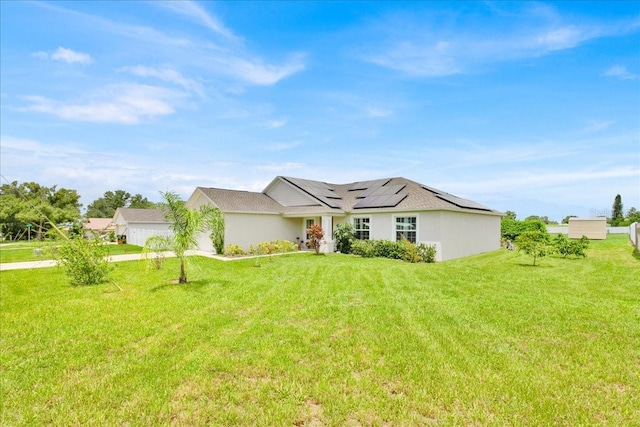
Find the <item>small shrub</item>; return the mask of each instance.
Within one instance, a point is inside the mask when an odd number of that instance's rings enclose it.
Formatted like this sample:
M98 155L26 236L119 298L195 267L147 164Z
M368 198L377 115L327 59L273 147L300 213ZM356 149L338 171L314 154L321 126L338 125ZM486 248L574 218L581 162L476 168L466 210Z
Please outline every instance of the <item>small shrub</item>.
M401 259L406 262L415 263L420 262L421 258L416 247L416 245L403 238L403 239L398 242L398 250L400 258Z
M58 253L58 265L62 267L67 275L70 279L72 285L93 285L101 283L107 280L108 276L107 248L97 239L86 239L81 236L77 236L68 240L60 246Z
M317 256L320 252L320 247L322 243L322 240L324 236L324 232L321 226L317 224L313 224L307 231L308 236L310 241L309 246L314 249Z
M578 240L570 240L563 234L559 234L554 240L554 245L558 253L564 257L573 256L577 256L586 257L585 251L589 245L589 241L587 237L583 236Z
M375 245L374 241L370 240L355 240L352 245L351 249L351 253L365 258L372 258L376 256L375 249Z
M224 252L225 256L233 256L244 255L246 254L240 245L229 244L226 248Z
M393 242L389 240L374 240L374 249L376 257L382 257L392 259L401 259L401 254L402 250L398 242Z
M436 254L436 247L433 245L429 245L422 243L418 243L416 247L418 254L422 262L429 263L434 263L436 259L435 260Z

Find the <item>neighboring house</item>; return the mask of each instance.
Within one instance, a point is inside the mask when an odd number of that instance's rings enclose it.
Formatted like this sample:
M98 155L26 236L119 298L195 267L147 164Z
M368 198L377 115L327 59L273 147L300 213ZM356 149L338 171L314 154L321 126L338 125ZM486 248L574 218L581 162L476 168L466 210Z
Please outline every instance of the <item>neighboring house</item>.
M95 235L102 237L108 236L110 232L115 231L115 227L113 224L112 218L88 218L88 221L84 224L85 236L92 239Z
M225 214L225 245L236 244L247 250L251 244L278 239L284 239L300 243L303 248L307 241L306 230L313 224L320 224L325 233L325 242L320 250L331 253L334 249L332 234L337 224L347 222L354 225L359 239L384 239L395 241L404 237L413 242L424 242L437 246L437 260L447 260L500 249L500 219L503 214L479 204L404 178L390 178L344 184L333 184L297 178L278 176L261 192L254 192L198 187L186 203L191 209L207 204L220 208ZM204 234L199 237L199 249L213 251L212 244L208 236Z
M580 239L583 235L590 239L601 240L606 239L607 235L607 225L605 217L583 218L573 217L569 218L568 229L569 227L568 237L572 239Z
M115 213L112 221L115 227L115 231L118 239L121 240L124 236L126 243L139 246L143 246L148 238L155 235L170 235L169 227L170 223L165 220L165 210L155 209L118 208Z

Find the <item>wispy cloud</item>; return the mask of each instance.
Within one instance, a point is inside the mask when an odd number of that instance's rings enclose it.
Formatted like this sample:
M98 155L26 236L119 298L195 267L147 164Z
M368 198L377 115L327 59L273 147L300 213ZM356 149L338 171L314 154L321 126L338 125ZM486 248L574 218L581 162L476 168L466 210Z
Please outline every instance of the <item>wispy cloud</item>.
M179 1L155 1L151 3L157 6L162 7L175 13L189 17L204 26L221 35L228 38L235 38L234 34L219 20L206 11L206 10L196 3L192 1L181 0Z
M203 91L202 85L196 81L185 77L179 72L170 68L156 68L139 65L135 66L128 66L117 70L131 73L132 74L143 77L152 77L167 82L172 83L199 94L202 95Z
M228 76L234 76L252 84L267 86L272 85L292 75L305 69L304 54L293 54L283 65L276 65L268 64L256 58L250 58L239 56L235 54L218 54L214 60L223 65L222 69Z
M80 64L89 64L93 62L93 61L90 55L85 53L77 52L67 48L59 47L58 49L51 53L43 51L36 52L31 55L34 57L47 60L48 59L52 60L65 62L71 64L77 63Z
M130 125L139 123L143 120L171 114L175 111L175 106L184 94L161 87L135 84L119 84L106 87L88 97L89 99L78 102L68 102L58 101L39 96L29 96L24 98L32 103L21 110L49 114L65 120L86 122L123 124Z
M640 78L640 74L633 73L628 70L625 66L615 65L605 71L603 75L609 77L613 77L625 80L635 80Z
M359 57L365 61L415 77L438 77L469 72L475 69L477 65L544 56L557 51L574 48L590 40L602 37L615 36L637 31L640 26L636 21L614 24L597 24L560 16L550 6L540 7L530 7L518 13L507 16L497 13L494 17L496 30L490 32L475 27L472 23L465 25L464 16L460 16L455 28L449 28L443 16L404 16L399 20L392 19L370 30L377 44L361 48ZM417 20L424 20L423 25L417 25Z
M288 120L284 119L280 119L278 120L270 120L265 123L265 128L270 129L275 129L280 128L286 125Z

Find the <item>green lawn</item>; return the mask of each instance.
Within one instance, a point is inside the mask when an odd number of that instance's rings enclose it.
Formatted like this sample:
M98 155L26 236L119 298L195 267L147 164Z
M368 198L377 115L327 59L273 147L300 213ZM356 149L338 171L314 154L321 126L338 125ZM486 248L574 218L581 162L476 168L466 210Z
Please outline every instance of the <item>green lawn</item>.
M529 256L506 250L439 264L410 264L384 259L364 259L338 254L320 256L301 254L228 262L199 258L188 267L189 285L171 284L178 272L177 259L167 259L162 270L147 271L144 262L113 263L112 283L89 287L71 287L59 269L0 272L1 425L244 425L457 425L611 425L640 425L640 260L634 258L626 236L612 236L605 242L592 242L587 259L544 258L533 268Z
M0 263L7 263L29 261L36 261L55 258L55 249L59 246L59 242L33 242L24 242L6 243L0 244ZM127 244L123 245L107 244L109 255L116 255L130 253L142 253L142 247Z

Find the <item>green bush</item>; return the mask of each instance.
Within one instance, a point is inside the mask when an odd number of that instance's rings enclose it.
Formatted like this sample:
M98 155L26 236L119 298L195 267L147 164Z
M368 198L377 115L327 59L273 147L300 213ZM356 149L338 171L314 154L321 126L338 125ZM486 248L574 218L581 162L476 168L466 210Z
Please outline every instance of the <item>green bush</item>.
M416 247L416 245L403 238L403 239L397 242L398 252L401 259L406 262L415 263L420 262L421 258Z
M376 257L382 257L392 259L401 259L401 254L402 250L398 242L393 242L389 240L374 240L374 251Z
M522 220L524 221L516 220L508 217L504 217L501 222L501 234L504 239L511 241L515 241L519 235L525 232L534 231L539 231L545 233L547 232L546 226L541 220Z
M351 253L351 249L354 241L356 240L355 229L351 223L341 223L336 226L336 230L334 232L334 237L337 251L347 254Z
M68 240L62 244L57 252L58 256L58 265L62 267L73 285L93 285L101 283L107 280L108 276L108 264L107 260L108 252L107 248L97 239L86 239L81 236L77 236Z
M241 246L239 245L229 244L226 248L223 255L230 256L245 255L245 252Z
M564 257L571 256L577 256L586 257L585 251L589 245L589 241L587 237L583 236L577 240L570 240L563 234L559 234L554 240L554 245L558 253Z
M370 240L355 240L352 245L351 249L351 253L365 258L372 258L376 256L375 245L374 241Z
M380 257L392 259L399 259L408 262L422 262L431 263L435 262L436 250L435 246L420 244L416 245L404 239L398 242L394 242L387 240L355 240L352 245L351 249L351 253L365 258Z
M429 263L434 263L436 259L436 247L433 245L429 245L422 243L416 245L418 254L420 257L422 262Z

